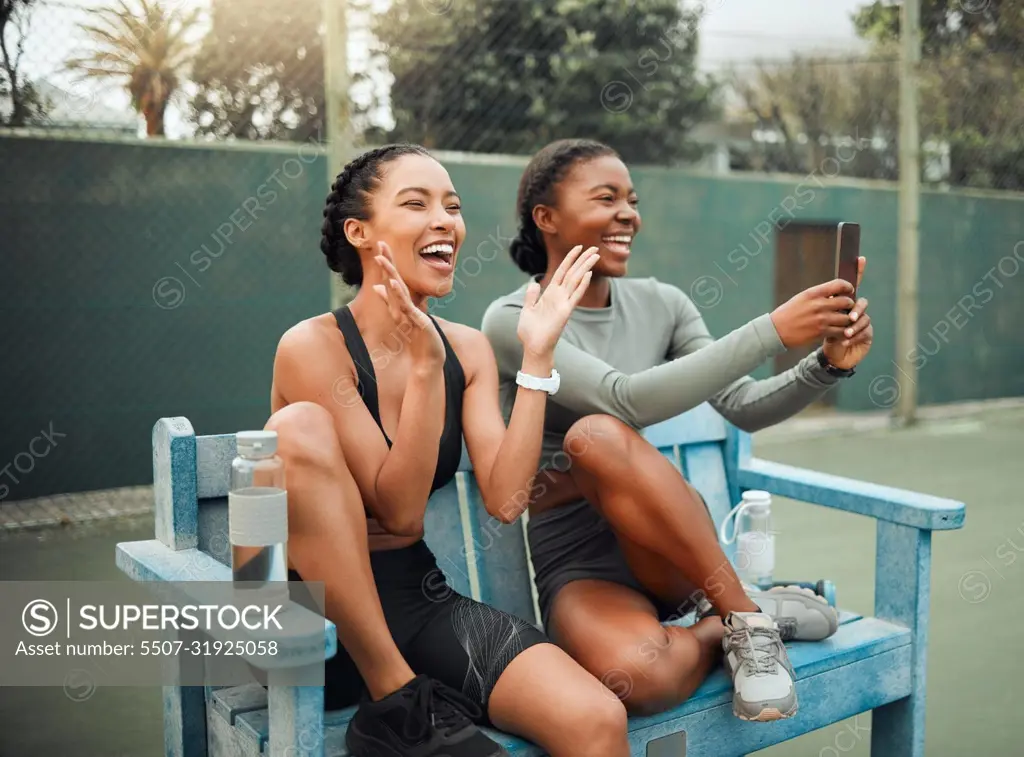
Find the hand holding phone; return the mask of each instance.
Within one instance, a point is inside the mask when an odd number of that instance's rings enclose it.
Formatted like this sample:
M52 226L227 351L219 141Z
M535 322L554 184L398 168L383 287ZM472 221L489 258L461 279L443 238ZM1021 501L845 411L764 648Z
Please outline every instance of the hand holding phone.
M835 276L848 282L855 288L852 297L856 302L856 292L858 281L860 250L860 227L858 223L840 222L837 228L837 243L835 269Z
M838 282L853 287L855 304L852 310L840 311L849 315L851 324L844 329L842 337L827 337L823 345L823 354L828 363L834 368L846 371L852 370L866 355L870 349L873 339L873 330L870 317L866 312L868 304L866 299L857 297L856 290L862 270L860 255L860 226L855 223L843 222L838 225L835 276Z

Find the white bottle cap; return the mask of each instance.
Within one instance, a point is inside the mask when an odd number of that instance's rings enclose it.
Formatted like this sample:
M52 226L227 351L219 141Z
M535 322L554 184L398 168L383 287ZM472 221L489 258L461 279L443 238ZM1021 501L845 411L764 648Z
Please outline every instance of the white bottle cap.
M255 430L253 431L241 431L236 433L236 442L238 454L243 455L256 454L262 456L275 454L277 447L278 439L276 431L268 430Z
M758 490L749 490L743 492L742 497L743 502L747 504L750 509L761 511L770 508L771 502L771 496L769 492Z

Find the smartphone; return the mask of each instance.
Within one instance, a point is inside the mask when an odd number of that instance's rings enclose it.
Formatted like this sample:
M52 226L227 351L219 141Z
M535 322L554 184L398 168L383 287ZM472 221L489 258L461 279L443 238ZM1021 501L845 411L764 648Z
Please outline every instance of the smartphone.
M858 223L840 222L837 228L837 247L835 261L835 277L848 281L854 288L853 298L856 302L856 292L860 252L860 227Z

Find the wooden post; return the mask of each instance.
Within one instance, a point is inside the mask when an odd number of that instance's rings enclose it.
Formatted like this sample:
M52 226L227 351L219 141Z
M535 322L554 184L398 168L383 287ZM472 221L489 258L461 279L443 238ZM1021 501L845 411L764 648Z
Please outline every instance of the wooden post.
M901 50L899 67L899 132L898 153L899 179L898 294L896 348L896 360L900 390L896 410L900 425L914 424L917 404L917 370L910 356L917 342L918 301L919 189L918 68L920 57L920 0L903 0L901 11Z
M347 50L348 27L347 22L347 0L322 0L325 34L323 47L327 145L327 191L342 168L353 156L353 133L351 123L349 94L350 78L348 69ZM339 275L331 272L331 310L342 306L352 299L354 291L343 282Z

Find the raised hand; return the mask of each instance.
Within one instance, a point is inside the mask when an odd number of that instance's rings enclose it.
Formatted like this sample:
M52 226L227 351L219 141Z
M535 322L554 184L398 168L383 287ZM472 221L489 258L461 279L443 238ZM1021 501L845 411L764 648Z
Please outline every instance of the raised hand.
M842 279L837 279L803 290L769 314L786 349L818 342L825 337L841 338L845 329L852 325L851 316L846 312L854 308L855 304L851 296L854 292L853 285Z
M840 337L829 337L824 340L823 349L825 355L833 366L846 370L853 368L869 353L873 340L873 328L869 317L865 312L868 306L868 300L860 297L850 314L851 324L845 329ZM858 276L857 285L859 290L866 264L866 257L860 257L858 261Z
M400 338L409 344L410 354L415 364L422 366L432 366L443 365L446 355L443 341L430 318L412 302L410 292L395 267L392 253L386 243L379 242L379 254L374 258L381 269L387 285L379 284L373 286L374 291L378 293L387 304L390 315L397 325Z
M580 244L571 250L559 266L546 289L540 295L540 284L532 281L526 292L524 305L519 318L517 333L526 353L539 356L552 352L573 310L586 291L592 276L591 270L599 258L596 247L590 247L585 252Z

